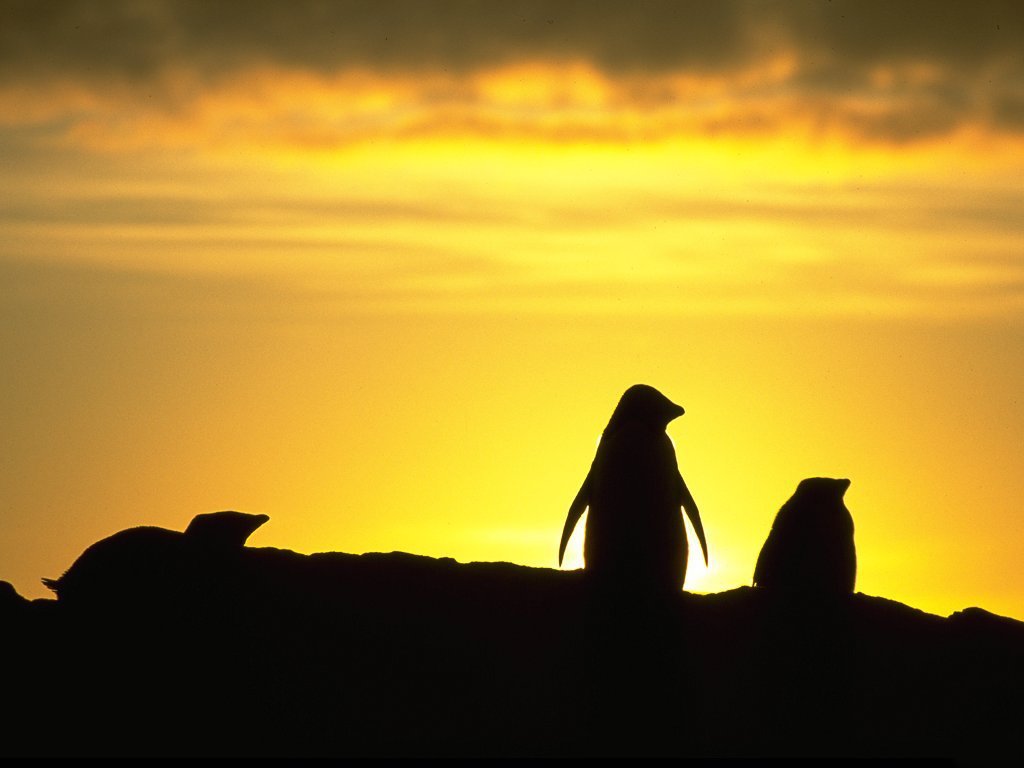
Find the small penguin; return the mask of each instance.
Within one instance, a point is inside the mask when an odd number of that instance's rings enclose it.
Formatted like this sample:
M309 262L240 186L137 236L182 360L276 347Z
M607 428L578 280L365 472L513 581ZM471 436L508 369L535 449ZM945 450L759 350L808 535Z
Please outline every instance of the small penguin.
M794 494L779 510L757 560L753 581L754 585L781 595L817 596L824 597L852 594L855 586L856 560L853 519L842 498L851 483L849 479L809 478L801 481Z
M611 584L628 587L681 589L685 580L688 552L686 532L680 509L685 510L698 537L706 565L708 561L706 540L698 508L679 472L672 443L665 431L669 422L683 414L684 410L651 386L641 384L630 387L621 397L603 433L590 470L571 506L564 526L559 549L560 566L569 537L585 509L589 508L584 545L585 570Z
M233 552L241 550L250 534L270 519L268 515L225 511L196 515L184 533L147 525L118 532L88 547L59 579L42 579L43 584L55 592L62 603L82 603L94 601L125 601L184 591L199 592L204 589L204 581L230 560Z

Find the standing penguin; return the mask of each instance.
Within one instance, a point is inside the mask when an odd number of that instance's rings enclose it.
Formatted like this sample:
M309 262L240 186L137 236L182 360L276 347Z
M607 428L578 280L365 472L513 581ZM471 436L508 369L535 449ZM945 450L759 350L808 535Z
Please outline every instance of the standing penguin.
M779 510L756 564L753 581L755 586L770 590L777 594L825 597L854 593L856 573L856 559L853 518L842 500L850 484L849 479L809 478L800 482L794 494Z
M668 423L684 413L684 409L672 402L652 386L633 385L623 394L604 431L590 470L568 512L559 546L559 565L573 530L585 509L589 508L584 547L585 569L594 575L616 585L681 589L685 580L688 552L686 532L679 507L685 510L698 537L706 565L708 560L705 536L697 506L679 472L672 443L665 431Z

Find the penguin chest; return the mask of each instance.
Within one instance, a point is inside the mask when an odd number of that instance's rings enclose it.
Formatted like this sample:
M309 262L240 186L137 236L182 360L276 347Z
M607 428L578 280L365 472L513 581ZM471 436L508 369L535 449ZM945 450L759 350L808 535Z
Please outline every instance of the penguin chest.
M666 434L654 435L625 432L602 442L594 465L584 553L588 567L599 566L603 563L618 563L631 568L656 561L678 561L685 556L685 535L680 509L678 470L672 445Z

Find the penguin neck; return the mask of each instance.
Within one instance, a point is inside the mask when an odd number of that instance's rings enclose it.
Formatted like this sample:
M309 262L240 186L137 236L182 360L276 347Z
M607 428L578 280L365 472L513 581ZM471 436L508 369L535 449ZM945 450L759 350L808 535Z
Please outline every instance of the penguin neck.
M621 430L631 429L648 431L655 434L665 433L667 425L661 425L653 424L647 421L621 416L614 413L603 433L605 435L611 435Z

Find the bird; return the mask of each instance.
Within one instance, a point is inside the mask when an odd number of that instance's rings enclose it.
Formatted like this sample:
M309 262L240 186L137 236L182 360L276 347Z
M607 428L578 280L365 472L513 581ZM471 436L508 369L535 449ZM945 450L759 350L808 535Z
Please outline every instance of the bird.
M828 597L853 593L856 579L856 557L853 519L844 502L844 495L850 484L850 480L818 477L802 479L793 495L779 510L757 560L753 580L754 586L782 595L813 597Z
M55 592L60 602L68 604L91 604L97 601L126 603L174 593L197 594L210 591L210 579L221 572L225 564L231 562L233 553L241 551L250 534L270 519L268 515L224 511L196 515L183 533L147 525L120 531L88 547L59 579L42 579L44 585Z
M569 509L561 537L558 560L561 565L568 540L584 511L589 507L584 544L584 570L604 582L622 587L682 589L684 583L688 556L687 534L679 507L689 516L707 564L707 546L699 510L679 471L672 442L665 431L668 424L685 411L652 386L639 383L627 389L621 397L601 437L593 463Z

